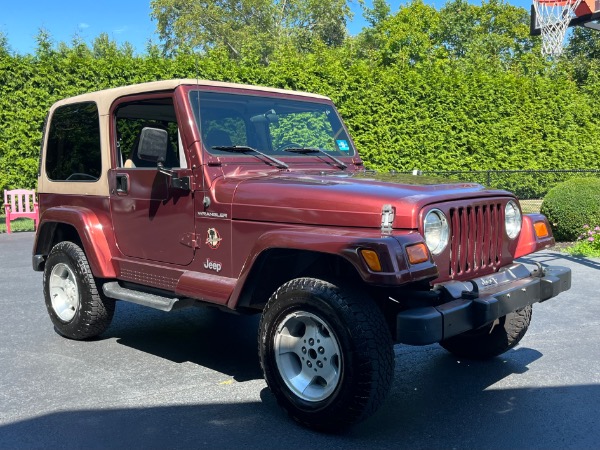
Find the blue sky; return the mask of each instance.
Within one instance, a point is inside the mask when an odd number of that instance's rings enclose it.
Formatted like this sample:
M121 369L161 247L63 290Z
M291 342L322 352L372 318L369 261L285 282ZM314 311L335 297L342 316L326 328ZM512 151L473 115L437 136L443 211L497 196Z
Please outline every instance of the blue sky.
M34 53L36 44L35 38L40 28L47 29L55 42L71 42L76 34L89 44L101 33L107 33L111 39L121 44L127 41L131 43L138 53L144 53L149 38L158 43L158 37L155 32L156 24L150 19L150 0L20 0L0 0L0 32L7 35L10 48L17 53ZM356 2L352 4L355 15L353 22L348 26L350 34L357 34L365 24L361 11ZM530 0L509 0L508 3L529 8ZM395 12L403 1L387 0L392 7ZM427 2L437 7L444 5L445 0L431 0ZM370 0L364 2L370 5Z
M0 0L0 31L7 35L9 45L16 53L32 53L36 46L35 38L40 28L47 29L55 42L71 42L74 36L78 35L86 42L90 42L101 33L105 32L112 39L120 43L129 41L140 53L144 52L148 38L158 43L158 38L155 32L155 23L150 20L150 0Z

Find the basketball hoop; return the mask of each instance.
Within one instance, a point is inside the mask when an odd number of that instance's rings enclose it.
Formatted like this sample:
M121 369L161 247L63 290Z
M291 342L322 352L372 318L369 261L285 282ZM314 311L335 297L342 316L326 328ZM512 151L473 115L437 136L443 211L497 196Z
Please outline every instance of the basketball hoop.
M540 29L542 38L542 54L553 57L557 57L561 55L566 31L572 18L576 16L575 11L583 0L565 0L561 1L551 0L533 0L533 5L535 10L537 26Z

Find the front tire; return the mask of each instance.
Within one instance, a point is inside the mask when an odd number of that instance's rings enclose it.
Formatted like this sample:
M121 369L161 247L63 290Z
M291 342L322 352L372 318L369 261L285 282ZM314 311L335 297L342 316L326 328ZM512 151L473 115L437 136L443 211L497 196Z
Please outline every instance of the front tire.
M480 360L489 359L504 353L518 344L525 334L531 321L532 309L531 305L510 313L500 318L493 323L476 330L457 335L444 341L440 342L441 346L456 356L471 359L476 359Z
M322 430L334 430L343 428L365 419L378 409L385 398L390 386L394 368L393 342L387 325L381 312L369 296L361 296L321 280L309 278L299 278L286 283L274 293L264 310L259 329L259 355L266 382L280 405L293 419L311 428Z
M79 340L95 337L105 331L111 323L114 314L115 304L114 300L106 298L97 285L84 252L78 245L72 242L64 241L53 247L45 265L43 281L45 302L50 317L57 332L64 336L72 339Z

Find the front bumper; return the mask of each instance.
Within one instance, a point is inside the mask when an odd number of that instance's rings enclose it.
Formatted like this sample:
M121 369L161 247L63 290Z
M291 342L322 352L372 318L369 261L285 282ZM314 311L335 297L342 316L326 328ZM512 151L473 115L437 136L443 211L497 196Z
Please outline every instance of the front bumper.
M438 285L435 289L442 303L436 306L419 307L399 312L396 317L396 342L414 345L426 345L442 341L458 334L481 327L511 312L537 302L543 302L571 288L571 272L569 268L556 266L543 268L540 266L531 273L523 264L514 264L491 275L463 282L454 281Z

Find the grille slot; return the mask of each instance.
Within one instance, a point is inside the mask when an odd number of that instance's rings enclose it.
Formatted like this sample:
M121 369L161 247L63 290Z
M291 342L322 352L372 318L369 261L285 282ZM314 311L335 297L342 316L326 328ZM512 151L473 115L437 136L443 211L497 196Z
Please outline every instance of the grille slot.
M451 208L449 212L450 216L451 235L450 244L450 261L449 274L451 278L466 274L475 275L479 272L485 271L498 265L501 260L503 224L504 220L502 206L499 202L490 204Z

